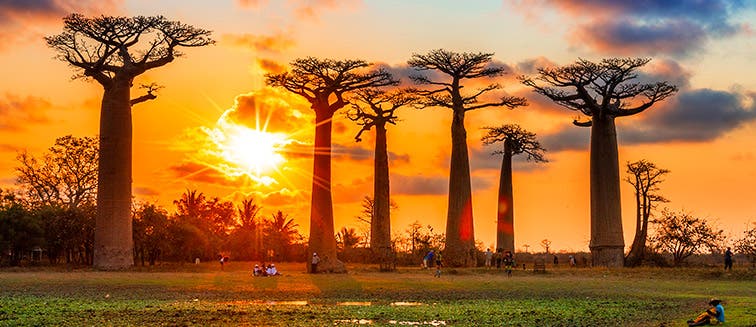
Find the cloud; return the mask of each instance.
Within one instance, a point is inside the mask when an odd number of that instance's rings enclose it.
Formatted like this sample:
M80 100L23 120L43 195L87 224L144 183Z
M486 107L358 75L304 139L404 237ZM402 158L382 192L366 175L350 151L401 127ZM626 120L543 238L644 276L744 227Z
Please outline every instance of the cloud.
M756 93L752 92L724 91L705 89L683 90L674 97L659 105L633 117L622 117L617 119L618 143L627 145L678 141L683 142L703 142L713 140L748 123L756 121ZM572 126L565 123L565 128L553 133L541 136L541 140L547 150L554 152L568 150L588 150L590 140L590 128Z
M28 96L24 98L14 95L6 94L4 98L0 98L0 131L19 131L24 130L27 125L45 123L49 122L49 119L44 112L52 107L51 103L44 99L32 96Z
M256 60L259 67L267 73L276 74L284 72L287 68L285 64L280 63L270 59L261 58Z
M501 150L502 146L500 143L488 146L476 147L470 147L470 163L471 171L474 172L480 170L501 170L502 155L498 154L494 155L493 152ZM527 154L521 154L519 155L515 155L512 159L512 167L513 171L532 171L544 168L546 166L541 163L536 163L527 160Z
M232 45L250 49L255 51L276 54L282 53L294 46L295 42L289 37L283 34L272 35L234 34L226 34L222 36L222 40Z
M245 8L259 8L264 5L269 1L265 0L237 0L236 2L240 7Z
M362 5L362 0L289 0L289 4L294 4L294 13L297 18L307 20L317 20L323 11L339 9L345 7L348 9L354 9Z
M275 88L264 88L257 91L239 95L235 99L233 107L226 111L219 120L219 124L232 123L245 126L254 129L261 129L270 132L280 132L288 134L297 133L305 126L310 126L314 120L313 114L309 108L309 103L286 91Z
M363 148L357 145L332 144L332 156L335 160L342 159L357 161L374 160L374 149ZM410 160L409 154L400 154L389 151L388 155L392 166L399 162L408 163Z
M139 186L134 188L134 194L140 196L148 197L152 197L160 195L159 191L153 188L145 186Z
M449 180L448 176L431 176L417 175L411 176L399 174L391 174L391 190L392 194L401 195L448 195L449 184ZM493 182L488 178L484 178L476 176L471 176L471 185L474 190L486 189L492 186Z
M737 22L734 17L741 11L755 9L754 2L744 1L711 0L707 1L682 1L650 0L646 1L602 0L575 1L565 0L517 2L514 7L531 18L541 16L534 14L553 7L560 13L566 16L562 19L576 21L575 25L569 30L570 40L573 45L585 45L602 53L626 55L643 55L666 54L682 57L699 51L708 40L715 38L724 38L747 33L751 27L746 23Z
M169 169L177 178L189 181L211 184L230 186L240 186L241 182L238 180L230 180L224 174L210 166L201 163L186 161L169 167Z
M642 120L627 127L618 127L618 134L621 141L626 144L648 143L672 141L692 141L696 142L713 140L747 123L756 121L756 93L743 93L722 91L707 89L698 89L682 92L672 99L668 105L657 110L649 112Z
M43 35L39 34L40 27L45 27L60 23L62 17L74 12L86 15L116 14L123 11L123 0L37 0L33 1L25 0L6 0L0 2L0 50L6 50L5 46L19 42L38 42Z

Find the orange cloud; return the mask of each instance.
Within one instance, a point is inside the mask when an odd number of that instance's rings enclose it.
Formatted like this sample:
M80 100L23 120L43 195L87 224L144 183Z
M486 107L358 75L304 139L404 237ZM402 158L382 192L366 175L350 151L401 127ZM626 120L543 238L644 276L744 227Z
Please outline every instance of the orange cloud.
M4 99L0 99L0 131L17 131L24 130L27 124L34 124L45 123L50 121L44 112L51 108L51 104L46 100L41 98L30 96L23 98L10 94L6 94Z
M263 70L269 73L275 74L280 73L286 71L286 66L277 62L273 60L267 59L261 58L263 59L258 59L257 62L258 66Z
M290 3L296 3L294 12L297 17L301 19L316 20L318 19L320 12L327 10L334 10L342 7L346 7L350 9L355 9L363 4L363 0L315 0L293 1L289 0Z
M226 34L222 36L223 41L236 46L242 47L261 52L276 53L276 54L281 53L291 48L295 43L292 39L282 34L274 35L263 35L243 34L239 35L231 34Z

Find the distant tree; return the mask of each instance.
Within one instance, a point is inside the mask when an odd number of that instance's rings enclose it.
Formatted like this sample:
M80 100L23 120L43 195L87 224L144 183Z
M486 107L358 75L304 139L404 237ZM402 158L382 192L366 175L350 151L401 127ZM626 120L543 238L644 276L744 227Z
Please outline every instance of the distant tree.
M347 251L357 246L360 242L360 237L357 233L355 229L353 228L342 227L342 229L335 236L338 244L342 252Z
M756 267L756 222L754 222L751 228L744 231L743 237L735 241L735 251L742 254L748 256L753 266Z
M527 131L515 124L508 124L497 127L486 127L488 133L482 137L483 143L487 145L503 142L503 149L495 151L493 155L502 154L502 161L500 174L497 210L497 226L496 233L497 239L496 248L514 252L515 251L514 234L514 226L512 172L512 156L519 154L527 154L527 160L531 160L537 162L544 162L548 161L542 156L545 150L536 139L536 134Z
M581 122L577 120L573 122L576 126L591 127L590 164L591 219L591 239L590 246L594 266L623 267L624 249L620 201L618 150L616 137L615 118L633 115L642 112L677 92L677 87L666 82L642 83L634 81L638 76L636 70L647 64L651 59L639 58L609 58L596 63L582 59L568 66L540 68L536 78L521 77L523 83L533 88L535 92L543 95L562 106L590 117L589 121Z
M360 142L362 133L375 128L374 191L374 204L371 219L370 246L372 250L382 254L391 250L390 210L391 206L386 124L396 124L398 117L394 114L398 108L412 104L417 100L416 96L410 92L400 90L392 92L388 92L377 88L369 88L356 91L353 97L352 109L347 114L349 119L356 122L361 128L355 137L356 141ZM392 260L389 256L379 255L380 260Z
M366 195L363 199L361 203L361 209L360 214L355 217L360 224L364 224L368 227L364 228L360 228L362 234L361 238L363 243L369 246L371 237L371 231L373 216L375 212L374 210L375 203L372 196ZM390 213L399 208L396 202L390 199L389 209Z
M308 57L294 60L291 64L291 71L275 74L266 74L267 85L283 88L306 99L315 113L315 132L312 194L310 220L309 252L307 262L308 272L311 268L310 265L312 252L318 252L321 260L318 266L319 271L346 272L344 264L338 260L336 255L337 249L334 234L333 206L331 188L331 142L332 118L335 113L349 104L346 98L350 93L361 89L393 85L397 83L386 70L365 71L371 65L363 60L337 60Z
M166 251L169 245L168 241L170 237L169 232L170 221L168 212L164 209L155 204L146 203L139 206L134 213L133 226L135 249L136 256L143 267L146 261L150 266L154 266L156 262Z
M298 225L286 214L279 210L271 216L271 219L265 221L264 232L264 243L266 248L274 251L275 255L279 256L280 260L287 260L289 256L289 248L300 236L296 228Z
M625 265L631 267L640 265L644 260L648 235L648 223L651 216L652 210L656 208L657 203L665 203L670 201L657 193L659 190L659 184L663 181L662 177L671 171L664 169L658 168L654 163L644 160L633 162L627 162L627 173L632 175L625 178L625 181L632 185L635 189L636 211L636 225L635 236L630 250L625 259Z
M441 49L435 49L426 54L414 54L408 62L410 66L419 71L427 71L431 70L440 72L446 78L437 80L427 76L419 75L409 77L417 84L429 87L416 93L421 97L420 107L439 107L451 109L453 116L451 131L452 143L446 235L445 262L451 266L473 266L477 263L474 257L474 239L471 184L466 132L464 124L465 114L469 111L491 107L506 107L511 109L528 104L524 98L505 96L494 102L481 102L483 96L490 92L502 88L499 84L493 83L475 91L466 94L462 92L464 80L493 78L505 74L506 67L491 65L493 53L459 53Z
M238 257L247 260L262 258L262 227L260 211L262 207L256 204L251 196L250 197L242 200L241 206L237 206L238 224L232 232L230 236L230 250Z
M20 264L25 255L29 255L33 247L43 245L43 239L42 222L26 208L18 197L13 192L0 190L0 266L6 265L17 266ZM8 259L7 263L5 262L6 254Z
M196 47L212 44L209 31L197 28L158 16L117 17L107 16L87 18L80 14L72 14L64 18L63 33L45 38L48 45L58 53L58 58L77 69L77 78L90 78L98 82L104 89L100 115L100 141L97 204L97 228L95 243L95 267L103 269L122 269L133 265L133 249L131 213L132 145L132 128L131 107L136 104L157 98L153 92L157 87L153 85L146 86L147 94L131 99L131 89L134 79L147 71L168 64L181 54L177 49L181 47Z
M97 185L98 153L98 142L96 138L90 137L84 137L80 138L69 135L57 138L54 145L38 159L25 151L18 154L17 159L20 164L16 169L17 174L17 183L25 192L27 199L37 207L46 206L64 207L69 209L73 209L83 205L93 205L96 197Z
M671 253L673 256L673 262L674 266L679 266L690 256L697 253L701 253L704 249L715 250L722 242L724 238L724 232L721 230L716 230L708 224L705 219L695 217L690 214L682 212L675 212L664 209L659 218L652 220L656 227L655 235L652 237L652 241L657 248L663 252Z
M549 254L550 247L552 243L553 242L547 239L543 239L540 243L541 246L545 249L545 253L548 254Z

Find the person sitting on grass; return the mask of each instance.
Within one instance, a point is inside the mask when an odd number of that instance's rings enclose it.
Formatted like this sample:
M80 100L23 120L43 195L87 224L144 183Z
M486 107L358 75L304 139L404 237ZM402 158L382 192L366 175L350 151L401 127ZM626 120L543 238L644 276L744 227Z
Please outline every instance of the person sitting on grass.
M275 264L272 264L272 263L267 267L266 274L267 272L267 276L279 276L280 274L277 270Z
M257 277L262 275L262 270L259 265L260 264L255 264L254 268L253 269L253 276Z
M725 321L724 313L724 309L721 304L721 300L712 297L708 304L712 307L707 310L699 315L695 320L687 320L688 326L693 326L714 325L726 322Z

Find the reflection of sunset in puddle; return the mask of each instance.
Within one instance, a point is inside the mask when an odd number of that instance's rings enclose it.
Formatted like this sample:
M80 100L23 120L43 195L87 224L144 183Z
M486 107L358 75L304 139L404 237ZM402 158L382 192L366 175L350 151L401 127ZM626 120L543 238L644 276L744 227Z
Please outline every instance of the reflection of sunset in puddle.
M309 305L308 301L301 300L291 301L272 301L256 300L251 301L235 301L225 302L222 304L233 305L279 305L300 306L304 306Z
M337 305L342 306L371 306L372 304L372 302L337 302Z
M351 325L357 324L362 325L372 325L373 321L372 320L362 319L345 319L341 320L336 320L334 321L334 325L346 324Z
M418 302L393 302L389 304L392 306L419 306L424 305L424 303Z
M414 321L399 321L391 320L387 323L394 325L400 325L419 326L421 325L426 326L424 325L431 326L446 326L446 322L444 321L432 320L434 321L424 321L420 322Z

